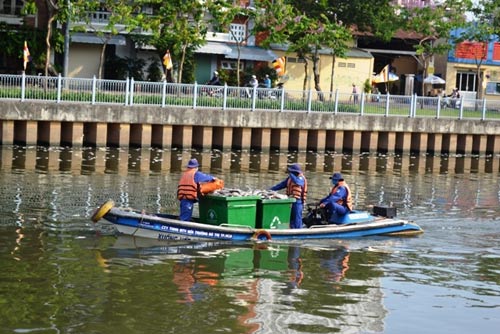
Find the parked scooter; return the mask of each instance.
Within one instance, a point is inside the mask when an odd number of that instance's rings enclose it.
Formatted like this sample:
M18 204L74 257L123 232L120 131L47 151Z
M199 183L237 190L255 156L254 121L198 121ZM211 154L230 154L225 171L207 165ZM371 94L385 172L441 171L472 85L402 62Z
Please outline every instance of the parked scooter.
M271 99L280 99L282 95L284 84L285 83L280 82L275 87L270 90L269 89L268 95L267 97Z
M218 97L222 97L223 95L223 85L219 82L216 84L212 84L209 82L207 82L206 85L209 86L213 86L213 88L211 87L203 87L201 90L201 94L205 96Z

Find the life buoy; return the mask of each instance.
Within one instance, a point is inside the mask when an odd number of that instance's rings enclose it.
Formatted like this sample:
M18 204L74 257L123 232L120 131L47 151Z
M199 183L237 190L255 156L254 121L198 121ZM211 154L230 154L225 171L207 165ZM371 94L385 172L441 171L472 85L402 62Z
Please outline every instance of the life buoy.
M268 231L261 229L255 232L252 237L252 240L263 240L265 237L265 240L270 240L272 239L271 235Z
M217 190L225 188L224 187L224 181L220 179L217 179L211 182L202 183L200 186L200 191L202 195L205 195L213 192Z
M99 207L93 214L91 218L91 220L95 223L96 223L108 213L114 205L115 204L114 201L110 200L108 200Z

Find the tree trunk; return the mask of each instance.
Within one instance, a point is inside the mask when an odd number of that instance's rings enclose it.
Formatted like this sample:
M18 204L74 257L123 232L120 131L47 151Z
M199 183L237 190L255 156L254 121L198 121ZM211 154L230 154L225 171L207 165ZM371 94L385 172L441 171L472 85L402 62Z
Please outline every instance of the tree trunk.
M308 77L309 73L308 62L307 58L303 56L300 57L304 60L304 73L303 88L304 93L307 89Z
M477 96L477 100L481 100L483 96L483 78L481 74L481 69L482 63L479 63L476 69L476 74L478 79Z
M108 41L108 39L106 38L101 49L100 59L98 73L98 78L101 79L102 79L102 74L104 62L105 53Z
M182 53L180 62L178 72L178 82L179 84L182 83L183 65L185 60L186 54L187 45L185 43L182 47Z
M237 85L240 86L241 86L240 77L240 61L241 63L240 56L241 52L240 47L240 43L238 42L236 43L237 49Z
M51 46L50 41L52 33L52 25L55 19L55 15L53 14L52 14L49 19L47 23L46 47L46 52L45 71L45 76L48 77L50 64L50 54Z
M330 91L330 100L332 100L333 96L334 81L335 67L336 59L336 55L334 54L332 54L332 65L331 74Z
M316 48L313 57L313 69L314 83L314 87L316 91L318 94L318 98L320 101L324 101L324 97L320 86L320 80L319 63L318 48Z

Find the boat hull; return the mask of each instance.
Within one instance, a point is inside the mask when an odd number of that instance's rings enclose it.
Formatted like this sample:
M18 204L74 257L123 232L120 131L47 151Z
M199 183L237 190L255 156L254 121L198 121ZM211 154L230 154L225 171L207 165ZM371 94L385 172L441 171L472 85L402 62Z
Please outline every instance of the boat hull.
M128 235L159 240L213 241L217 240L222 241L277 240L328 239L357 238L361 237L395 235L404 236L412 236L424 232L417 224L401 219L371 217L371 221L339 225L317 225L301 229L257 229L246 226L230 225L212 225L201 223L180 221L169 215L153 214L111 207L105 203L105 212L95 211L97 216L115 225L119 232Z

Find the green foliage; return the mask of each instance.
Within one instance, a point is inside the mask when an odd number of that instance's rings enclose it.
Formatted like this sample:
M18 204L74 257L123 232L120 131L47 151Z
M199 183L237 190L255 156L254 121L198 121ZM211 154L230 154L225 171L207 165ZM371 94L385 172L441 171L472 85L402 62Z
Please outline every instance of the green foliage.
M363 87L363 91L366 93L370 93L372 90L371 80L370 79L366 79L364 82Z
M144 76L143 68L145 65L144 59L135 59L127 57L123 58L115 56L111 56L106 59L105 66L105 75L107 79L123 80L127 78L133 78L137 81L144 81Z
M330 22L338 22L347 27L356 27L356 31L369 32L382 39L389 40L393 35L395 31L401 27L400 22L396 14L397 8L392 0L373 0L369 1L363 0L323 0L319 1L313 0L290 0L289 3L296 8L297 12L308 16L312 18L316 18L322 15L326 16Z
M27 0L29 1L25 1L24 5L21 11L21 14L24 15L35 15L37 12L36 2L33 0Z
M160 71L160 66L161 66L158 61L157 58L151 57L150 59L150 63L147 70L148 73L147 80L153 82L158 82L162 80L163 74L161 70Z
M36 29L26 26L17 27L4 23L0 23L0 45L1 53L8 59L14 60L8 63L15 62L17 66L8 68L8 72L17 73L23 69L23 53L24 41L27 41L32 60L27 67L26 74L35 74L39 72L43 72L45 57L45 43L44 39L46 34L46 30Z
M196 0L173 0L169 1L153 0L149 3L154 7L154 15L144 18L142 28L153 32L149 41L158 51L158 55L161 59L168 49L171 55L174 68L178 73L177 82L184 82L188 80L191 82L194 78L194 71L193 58L194 50L203 44L208 29L207 23L204 19L205 9L203 2ZM186 66L186 73L184 73L184 66Z

